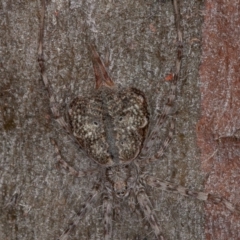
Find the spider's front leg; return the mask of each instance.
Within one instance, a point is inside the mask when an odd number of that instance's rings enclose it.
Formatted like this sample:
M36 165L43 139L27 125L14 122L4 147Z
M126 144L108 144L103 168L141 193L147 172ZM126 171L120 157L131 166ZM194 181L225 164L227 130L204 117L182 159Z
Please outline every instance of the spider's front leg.
M110 240L112 237L112 229L113 211L113 197L111 193L107 192L103 194L103 203L104 221L104 240Z
M158 240L164 240L164 238L162 234L162 230L157 220L157 218L153 209L153 207L150 200L147 195L143 186L138 186L136 190L135 191L136 196L141 209L143 211L144 215L152 228Z
M198 191L194 191L186 188L182 186L177 185L170 182L165 181L161 181L160 179L147 175L142 175L141 177L141 181L145 184L158 189L162 190L176 193L184 196L189 197L203 201L206 201L211 202L215 204L221 204L223 205L232 212L235 213L240 214L240 207L237 206L233 204L224 198L225 197L218 196L214 194Z
M81 208L80 210L75 217L72 222L69 226L64 232L57 240L67 240L70 233L76 227L80 221L81 220L89 213L92 208L92 206L96 203L99 198L100 193L101 189L101 182L98 181L94 186L90 195L87 199L85 203Z

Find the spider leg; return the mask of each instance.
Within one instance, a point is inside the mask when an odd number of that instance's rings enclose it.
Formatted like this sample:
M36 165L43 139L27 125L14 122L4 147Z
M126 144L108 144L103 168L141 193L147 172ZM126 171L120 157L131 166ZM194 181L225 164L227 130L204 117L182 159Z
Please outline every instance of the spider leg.
M70 133L70 130L68 125L62 116L60 116L59 110L57 105L56 102L51 85L49 83L46 73L44 64L43 47L44 27L45 12L46 6L45 0L42 0L42 7L40 23L39 43L38 50L38 61L40 68L41 76L44 84L48 92L49 97L50 101L50 108L53 115L56 120L60 125L62 127L69 133Z
M138 162L141 164L141 166L146 165L155 161L159 159L164 155L165 151L168 147L171 142L172 139L174 134L174 123L173 118L170 123L170 127L167 138L164 141L161 145L159 149L158 149L156 153L148 158L144 159Z
M138 218L140 219L142 218L142 214L141 210L137 207L136 208L137 204L136 197L133 190L131 190L128 197L128 205L130 209L131 213L136 213Z
M55 140L51 139L51 143L54 145L55 151L57 162L58 163L66 170L72 175L76 177L82 177L87 175L91 175L96 173L100 170L98 169L90 169L86 171L78 171L76 170L72 167L65 161L63 159L61 155L60 149L59 148Z
M161 180L151 176L145 175L146 176L141 176L142 181L143 179L144 184L146 184L152 187L160 189L166 191L168 191L183 195L183 196L190 197L203 201L207 201L211 202L215 204L222 204L228 209L232 212L236 212L236 213L240 214L240 207L237 206L233 204L224 198L213 194L199 191L194 191L186 188L182 186L177 185L170 182L165 181L161 181Z
M86 203L82 206L80 210L77 214L75 218L72 222L64 232L57 240L67 240L68 236L73 229L77 226L81 219L82 220L84 218L87 213L89 213L93 205L94 204L96 203L99 197L100 188L101 184L97 183L98 184L95 184L92 190L92 192L88 198L87 197Z
M145 191L143 186L138 186L135 193L139 204L142 211L143 211L144 215L152 228L158 240L164 240L164 237L163 237L161 228L157 220L157 218L153 209L153 207Z
M133 190L131 190L128 197L128 205L130 208L132 212L136 211L136 201L135 200L136 198L134 194Z
M157 119L151 131L144 142L144 144L140 155L140 159L148 158L153 147L157 141L158 139L159 131L161 128L167 117L170 113L173 106L173 103L176 97L176 84L174 84L171 86L171 90L166 102L165 106L164 106L161 114L156 116L155 119Z
M111 193L108 192L103 194L103 203L104 221L104 239L106 240L110 240L112 237L112 227L113 209L113 198Z
M179 9L177 4L177 0L174 0L173 3L174 3L175 21L177 33L177 43L178 41L177 50L177 56L175 64L175 72L172 76L170 80L172 81L170 92L162 111L159 114L157 111L157 114L155 118L157 118L156 122L153 127L151 132L149 133L144 142L143 147L139 156L139 159L143 160L143 161L149 158L153 147L154 146L156 141L158 140L159 130L165 121L165 120L170 113L173 107L174 101L176 99L176 95L177 83L179 80L180 71L182 59L183 51L183 45L182 32L180 28L180 14ZM167 138L161 148L156 155L158 157L151 158L150 162L156 160L163 155L162 154L162 153L166 148L168 146L173 134L174 127L174 123L172 121L171 123L171 127L170 132Z

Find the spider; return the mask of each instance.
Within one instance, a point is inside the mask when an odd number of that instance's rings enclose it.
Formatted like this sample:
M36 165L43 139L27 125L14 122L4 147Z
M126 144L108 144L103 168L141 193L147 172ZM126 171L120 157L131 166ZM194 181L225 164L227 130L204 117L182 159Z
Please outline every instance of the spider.
M87 215L98 200L102 199L104 215L104 234L103 238L106 240L112 238L112 224L114 200L118 199L128 201L130 208L135 208L132 203L132 198L136 199L141 211L151 227L157 239L165 240L163 232L157 218L152 204L146 192L146 186L176 193L201 200L224 204L229 210L239 212L235 206L223 198L209 193L193 191L169 182L163 181L150 175L145 169L145 166L157 161L162 157L166 149L170 143L174 132L174 121L170 119L170 126L169 133L156 152L152 154L152 148L158 138L159 129L170 114L176 95L176 87L179 77L182 55L182 33L180 27L180 15L177 0L173 1L174 6L178 45L177 50L176 67L175 72L171 78L172 86L166 102L161 113L157 113L153 118L157 120L150 129L149 126L149 117L147 102L144 93L138 89L134 88L118 88L107 72L106 68L94 45L90 44L89 49L92 54L93 67L95 75L95 89L86 97L78 97L72 100L67 113L68 117L68 122L60 115L51 86L48 81L44 68L43 51L43 40L45 5L45 1L43 0L41 19L38 58L41 73L44 84L48 91L52 115L59 124L69 135L74 137L74 141L86 152L90 160L95 162L99 167L88 171L77 171L66 163L61 156L60 151L56 142L52 140L57 158L58 163L76 177L81 177L91 174L97 174L98 178L98 182L94 184L91 192L86 202L77 214L74 220L60 237L59 240L65 240L76 225Z

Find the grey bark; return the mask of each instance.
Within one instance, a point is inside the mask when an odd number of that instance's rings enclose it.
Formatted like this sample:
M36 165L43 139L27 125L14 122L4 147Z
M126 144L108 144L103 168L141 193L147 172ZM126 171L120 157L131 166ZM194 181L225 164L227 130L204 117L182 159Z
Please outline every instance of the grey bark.
M47 93L42 83L37 59L38 36L41 5L39 1L20 1L2 0L0 4L0 36L0 82L0 125L1 129L0 138L0 239L56 239L68 225L69 220L84 202L92 186L94 178L76 179L55 165L54 149L50 142L50 137L56 139L67 162L78 169L87 169L95 164L86 161L86 156L73 145L66 134L51 118ZM128 1L58 0L60 1L48 1L45 22L44 51L45 65L48 78L54 88L55 96L64 109L72 98L78 95L82 95L94 86L94 75L90 56L87 46L88 42L95 43L103 58L109 51L110 61L109 72L115 82L122 86L133 86L143 91L148 99L151 116L154 112L156 99L163 99L168 95L169 83L164 80L165 76L173 71L176 57L176 37L172 1ZM173 116L176 120L176 131L175 136L165 156L149 168L152 174L164 180L169 180L192 188L201 189L204 178L201 173L198 161L198 152L195 139L195 126L199 113L198 71L201 47L201 27L202 19L200 15L203 5L202 1L195 0L191 1L184 0L181 4L182 26L184 34L184 57L181 75L181 80L178 84L178 96ZM166 239L204 239L204 212L202 203L170 193L165 193L148 188L150 197L154 205ZM131 214L126 203L121 203L116 206L116 210L120 207L120 214L114 216L114 239L154 239L154 235L144 220L135 213ZM72 239L102 239L103 229L101 205L100 202L71 235ZM163 138L167 130L167 123L162 130Z

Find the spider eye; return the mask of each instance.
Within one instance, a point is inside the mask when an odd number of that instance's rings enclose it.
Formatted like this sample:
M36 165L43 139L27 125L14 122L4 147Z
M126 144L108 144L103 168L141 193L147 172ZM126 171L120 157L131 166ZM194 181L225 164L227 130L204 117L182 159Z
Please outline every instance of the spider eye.
M125 190L124 190L117 192L118 197L122 197L120 198L124 197L125 193Z
M124 187L123 185L123 188L118 190L117 192L116 190L116 196L119 198L123 198L127 196L128 194L128 188L126 184Z
M120 116L119 119L119 121L122 121L123 119L124 118Z
M100 124L96 121L95 121L92 123L96 126L98 126Z

